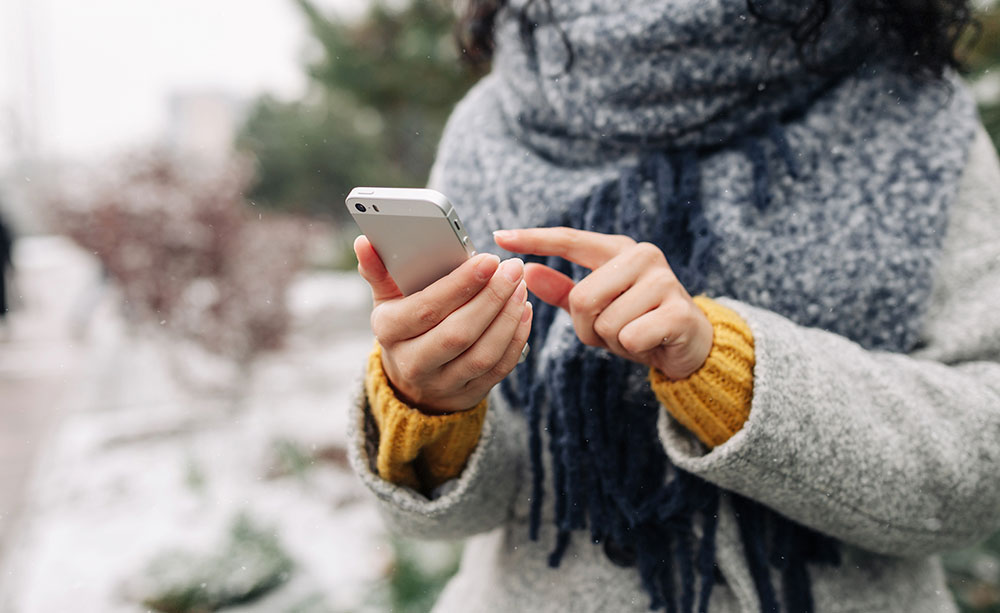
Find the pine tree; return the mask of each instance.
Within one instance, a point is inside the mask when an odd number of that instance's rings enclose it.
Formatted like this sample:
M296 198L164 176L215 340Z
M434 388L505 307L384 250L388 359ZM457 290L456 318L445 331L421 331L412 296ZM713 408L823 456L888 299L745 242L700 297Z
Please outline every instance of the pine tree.
M479 76L461 66L452 35L454 17L447 3L439 0L414 0L397 10L377 0L359 23L345 23L322 13L310 0L296 0L307 20L316 56L307 67L312 89L303 101L283 102L265 96L256 102L237 143L257 157L259 179L251 195L259 204L317 214L342 213L341 201L353 186L363 184L385 186L422 186L426 179L445 120L455 103Z
M976 89L980 99L980 111L983 122L996 144L1000 147L1000 5L993 3L977 16L977 27L970 33L972 44L965 59L969 79L977 84Z

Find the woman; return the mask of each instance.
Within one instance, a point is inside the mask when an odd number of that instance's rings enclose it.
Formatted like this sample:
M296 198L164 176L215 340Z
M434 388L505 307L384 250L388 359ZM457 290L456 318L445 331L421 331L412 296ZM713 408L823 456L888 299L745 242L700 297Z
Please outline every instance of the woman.
M964 88L951 72L953 45L969 15L962 1L653 0L622 5L611 0L472 2L476 51L496 50L493 69L456 108L441 143L430 184L453 199L477 245L525 255L528 264L481 254L423 292L402 298L364 237L355 244L361 273L374 289L373 329L378 341L354 418L353 462L393 528L415 537L470 538L460 571L437 604L440 611L639 611L650 607L686 611L953 611L936 553L968 544L996 530L1000 513L1000 320L991 309L1000 299L1000 166ZM530 330L531 356L514 368Z

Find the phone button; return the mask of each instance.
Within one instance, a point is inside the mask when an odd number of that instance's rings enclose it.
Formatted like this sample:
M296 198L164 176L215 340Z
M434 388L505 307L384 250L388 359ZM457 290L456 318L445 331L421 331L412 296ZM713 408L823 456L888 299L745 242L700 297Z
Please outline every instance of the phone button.
M358 190L355 194L362 195L370 195L374 194L374 190Z
M470 240L468 236L463 236L462 241L464 245L468 247L470 243Z

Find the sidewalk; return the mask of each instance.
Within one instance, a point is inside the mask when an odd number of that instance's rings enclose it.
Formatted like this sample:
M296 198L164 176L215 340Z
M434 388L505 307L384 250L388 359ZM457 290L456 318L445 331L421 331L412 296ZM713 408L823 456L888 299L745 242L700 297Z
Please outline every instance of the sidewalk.
M69 309L75 294L95 271L93 264L79 255L73 247L57 238L25 238L17 243L14 255L18 276L14 290L15 310L10 316L5 329L0 329L0 560L3 556L14 528L18 523L28 480L40 451L58 414L57 408L78 379L81 352L69 335Z

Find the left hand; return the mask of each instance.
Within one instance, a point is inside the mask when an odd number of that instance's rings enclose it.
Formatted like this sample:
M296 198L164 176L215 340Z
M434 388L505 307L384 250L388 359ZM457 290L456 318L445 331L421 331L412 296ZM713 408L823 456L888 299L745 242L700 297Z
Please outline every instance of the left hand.
M591 273L577 283L565 275L544 265L532 263L526 266L524 277L528 288L542 300L567 311L571 316L576 333L583 344L604 348L623 358L657 368L670 379L683 379L699 369L708 357L713 343L713 329L709 321L673 273L662 251L650 242L638 243L627 236L609 235L560 227L498 231L493 235L497 245L511 252L560 257L590 269Z

